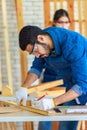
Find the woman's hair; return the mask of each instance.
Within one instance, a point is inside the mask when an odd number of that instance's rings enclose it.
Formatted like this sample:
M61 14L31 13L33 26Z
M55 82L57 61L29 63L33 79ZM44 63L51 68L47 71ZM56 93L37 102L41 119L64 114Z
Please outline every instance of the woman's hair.
M69 20L70 23L70 18L68 12L67 11L63 9L59 9L58 11L57 9L54 15L53 20L54 22L59 21L57 20L63 16L66 16Z

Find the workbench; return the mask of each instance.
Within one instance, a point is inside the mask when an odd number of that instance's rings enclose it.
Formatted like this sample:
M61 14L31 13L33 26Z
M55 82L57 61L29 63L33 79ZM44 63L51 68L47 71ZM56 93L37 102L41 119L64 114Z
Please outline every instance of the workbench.
M6 114L0 114L0 122L13 122L11 121L18 122L26 122L33 121L31 122L38 121L72 121L83 120L87 120L87 113L83 114L85 113L77 114L64 114L60 113L56 115L58 116L45 116L31 112L25 111L26 110L22 110L17 112Z
M26 122L33 121L31 122L40 121L72 121L83 120L87 120L87 112L85 113L63 113L59 112L55 115L46 115L48 116L44 115L43 115L32 112L24 110L19 110L21 111L18 111L10 113L6 113L0 114L0 122L13 122L11 121L18 122ZM9 100L14 100L14 97L8 98L10 97L0 97L0 100L4 99L2 100L7 100L11 99ZM32 99L32 97L29 98Z

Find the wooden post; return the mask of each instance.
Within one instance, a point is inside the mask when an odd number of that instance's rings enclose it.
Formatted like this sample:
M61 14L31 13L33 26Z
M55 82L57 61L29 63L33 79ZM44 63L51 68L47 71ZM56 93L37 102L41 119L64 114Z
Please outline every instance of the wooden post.
M12 78L11 65L10 51L9 45L9 41L8 30L7 19L6 6L6 0L2 0L2 12L3 16L2 14L3 18L2 16L3 20L3 24L4 36L5 40L4 38L5 44L5 51L6 55L7 69L8 82L10 89L11 87L11 91L13 94L13 90L12 86L13 88L12 82Z
M24 24L23 19L23 15L22 4L22 0L15 0L16 11L17 21L18 27L18 31L20 31ZM20 52L20 58L21 70L21 74L22 78L21 76L22 80L22 84L23 83L26 77L27 71L27 61L26 52L23 52L21 49Z
M18 27L18 31L20 31L24 24L23 17L23 13L22 4L22 0L15 0L16 11L17 21ZM21 50L20 51L20 57L21 69L22 83L23 83L26 77L27 71L27 60L26 53ZM24 129L27 130L33 130L33 123L29 122L25 122L24 125L25 126Z
M81 2L82 1L78 0L78 16L79 20L78 18L79 26L79 31L82 35L82 23L81 10Z
M74 30L74 0L67 0L68 10L68 11L70 18L71 22L70 27L71 30Z
M50 0L45 0L43 1L44 7L44 26L46 27L50 26Z
M0 94L2 94L2 79L1 68L1 60L0 62Z
M85 23L85 37L87 37L87 16L86 12L87 8L87 0L85 0L84 2L84 6L85 10L84 8L85 15L84 13Z

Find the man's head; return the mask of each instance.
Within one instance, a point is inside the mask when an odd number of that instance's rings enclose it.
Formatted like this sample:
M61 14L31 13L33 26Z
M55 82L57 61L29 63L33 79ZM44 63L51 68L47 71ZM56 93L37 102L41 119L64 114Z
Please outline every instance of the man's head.
M49 35L44 31L38 27L36 26L26 26L22 28L19 34L19 45L22 50L25 50L31 54L33 54L37 57L46 57L50 54L52 41Z
M45 32L36 26L24 26L21 30L19 34L19 45L22 50L25 50L28 44L31 44L33 47L37 39L37 37L39 34L43 34Z

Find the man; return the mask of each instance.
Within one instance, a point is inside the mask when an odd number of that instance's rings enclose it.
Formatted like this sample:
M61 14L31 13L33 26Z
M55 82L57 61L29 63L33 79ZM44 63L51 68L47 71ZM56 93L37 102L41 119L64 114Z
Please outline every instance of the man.
M61 79L63 79L64 83L65 88L66 86L66 93L58 97L53 99L49 99L48 104L46 102L45 106L45 110L47 104L47 108L51 108L55 106L52 104L52 100L53 101L55 105L62 105L60 104L69 105L78 105L78 103L82 104L82 105L86 103L87 101L87 41L84 37L77 33L72 31L61 28L55 27L50 27L43 30L36 26L24 26L20 32L19 37L19 45L22 50L26 51L30 54L36 55L31 68L28 72L27 76L23 85L16 93L17 102L19 103L22 99L26 102L28 92L27 89L35 80L39 78L42 71L43 67L45 67L43 82L47 82L56 80ZM67 121L63 122L64 121L60 122L59 130L76 130L77 124L79 122L73 121ZM40 122L39 126L39 130L51 130L51 125L46 125L50 123L48 123L44 125L44 122ZM40 108L40 104L41 106L43 102L42 101L39 105Z

